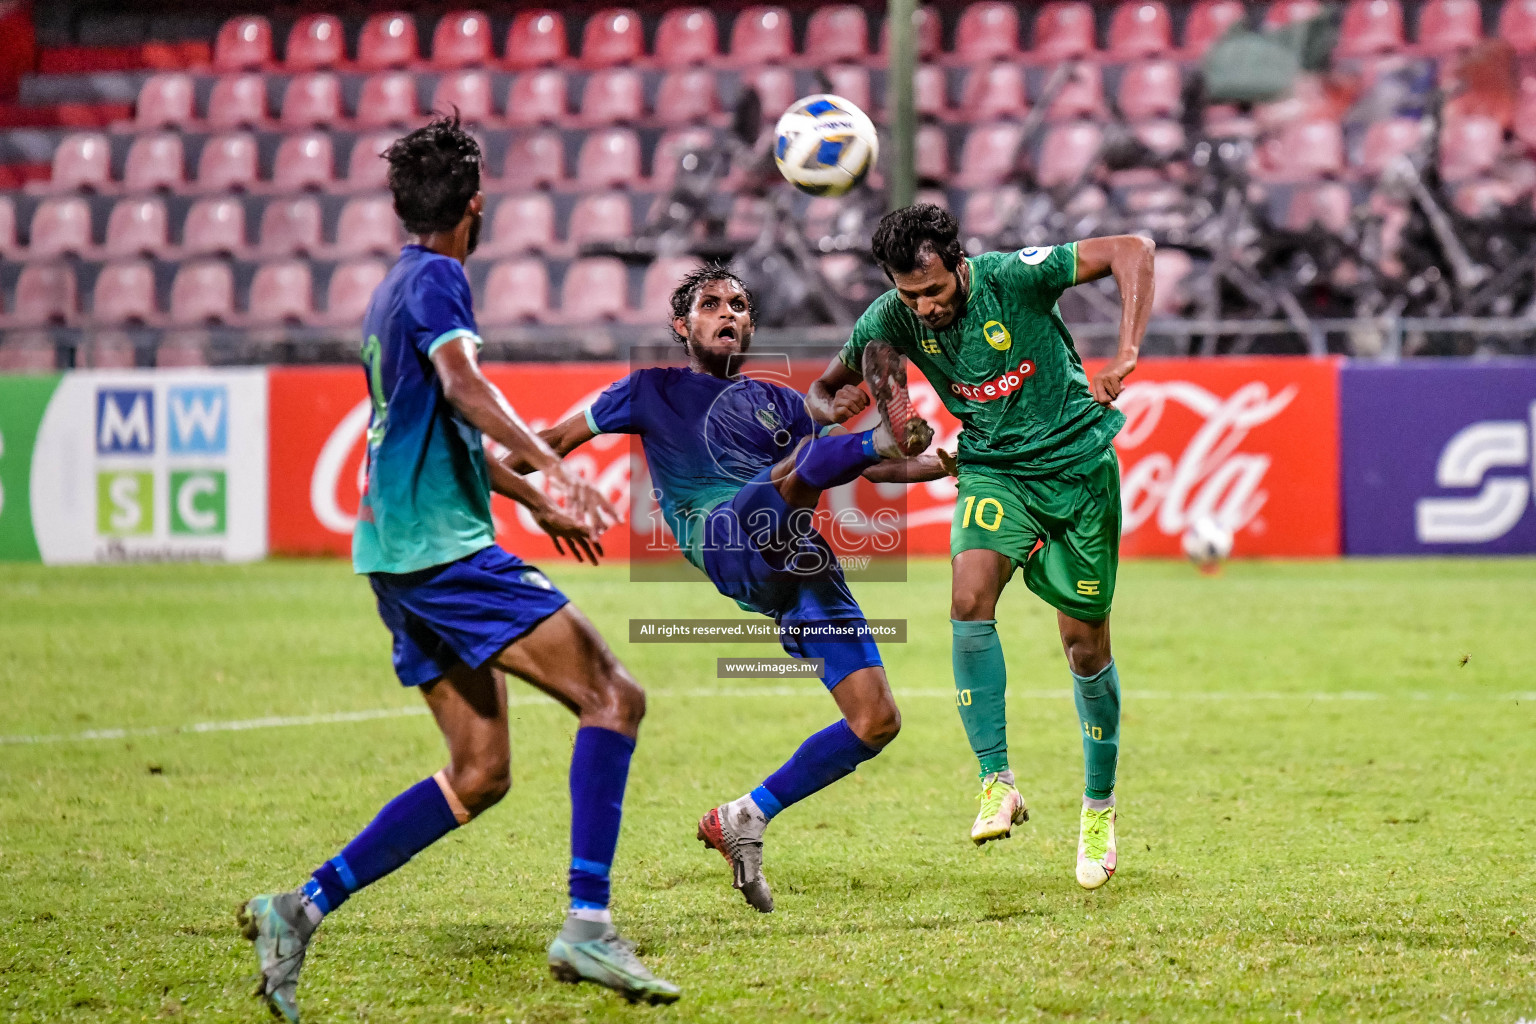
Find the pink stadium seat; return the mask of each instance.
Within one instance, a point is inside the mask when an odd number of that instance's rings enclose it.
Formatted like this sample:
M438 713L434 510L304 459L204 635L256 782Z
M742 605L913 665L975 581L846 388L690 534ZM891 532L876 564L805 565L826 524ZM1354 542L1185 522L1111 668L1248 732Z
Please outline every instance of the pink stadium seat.
M1502 215L1506 209L1515 207L1519 202L1521 187L1514 182L1498 179L1475 179L1459 186L1456 190L1453 201L1458 211L1469 218L1485 220Z
M664 13L659 24L655 40L655 58L662 66L675 68L714 61L719 54L718 29L714 13L707 7L674 7Z
M1168 60L1145 60L1125 66L1117 90L1117 106L1127 121L1135 122L1152 118L1177 117L1182 109L1182 80L1178 65Z
M1139 122L1132 126L1135 137L1150 149L1159 154L1169 156L1182 150L1186 141L1183 127L1178 121L1166 119L1155 119Z
M1523 145L1528 153L1536 153L1536 80L1528 80L1522 86L1516 105L1514 115L1514 131L1516 139Z
M336 242L331 251L335 255L342 258L375 254L394 256L402 244L400 224L390 197L361 197L348 200L341 210L336 231Z
M333 270L327 288L326 321L339 324L360 324L365 314L373 293L382 282L389 271L387 265L379 260L354 260L337 265Z
M615 67L598 71L587 78L581 101L581 119L590 124L634 123L643 119L645 112L643 83L639 74L631 69Z
M939 57L942 52L942 25L938 16L930 6L915 7L913 17L917 55L920 60L931 60ZM891 25L886 21L882 27L879 53L883 56L889 54Z
M1477 0L1430 0L1420 11L1417 41L1421 50L1434 55L1447 55L1481 43L1483 32L1482 10Z
M623 193L603 192L583 195L573 208L567 234L570 245L579 247L585 244L611 242L628 237L632 230L632 211L629 197Z
M179 265L172 283L168 318L172 323L181 324L229 323L235 320L234 283L233 274L229 265L219 260L191 260Z
M16 252L18 248L14 200L8 195L0 194L0 256L8 256Z
M849 100L872 117L876 116L876 107L871 90L868 68L864 64L842 63L823 68L822 70L829 80L834 94L842 96Z
M842 61L861 62L867 58L869 46L869 25L863 8L853 4L835 4L817 7L812 13L807 26L804 50L806 61L818 67Z
M776 66L766 66L748 71L742 75L742 87L750 86L757 91L761 100L764 119L771 123L797 99L797 91L794 76L787 68Z
M1497 32L1498 38L1510 44L1518 53L1525 54L1536 52L1536 0L1505 0L1498 19Z
M1039 184L1045 188L1076 184L1084 178L1097 162L1102 142L1102 132L1096 124L1088 121L1053 126L1046 135L1042 143L1036 177Z
M657 94L655 118L664 125L681 126L710 122L718 117L720 109L713 71L694 67L683 70L670 71L663 77Z
M569 54L564 18L558 11L540 9L521 11L515 16L509 29L505 50L505 62L512 70L522 70L565 61Z
M53 155L51 177L48 183L48 191L93 190L109 188L111 183L110 162L110 146L106 137L97 133L79 133L67 136L61 141Z
M671 324L671 295L682 278L700 266L699 259L691 256L657 257L647 268L643 278L641 304L635 312L636 319L643 318L648 322Z
M194 119L194 92L192 79L189 75L177 73L162 73L150 76L140 88L135 111L135 124L138 129L152 129L170 126L185 126Z
M1098 63L1080 62L1075 65L1067 82L1056 95L1048 110L1047 120L1058 121L1079 118L1103 119L1107 116L1101 67Z
M557 69L548 68L523 72L514 79L508 96L506 116L510 124L517 125L554 124L565 120L567 108L567 83L565 75Z
M407 72L389 72L370 76L363 82L354 123L363 130L391 126L403 128L419 119L415 76Z
M280 121L283 129L292 130L333 124L340 121L343 115L340 83L336 76L328 71L297 75L290 79L282 99Z
M1128 59L1167 54L1173 49L1172 21L1166 6L1159 0L1127 0L1115 9L1110 26L1108 40L1108 54L1113 59Z
M972 128L965 140L958 166L960 170L953 184L963 187L1000 186L1016 175L1020 161L1019 151L1022 135L1020 126L1013 123L996 123Z
M189 210L182 229L182 253L193 256L214 255L240 255L246 250L245 206L239 200L221 197L198 200Z
M259 266L252 280L248 302L248 320L253 323L270 324L289 322L303 323L313 319L313 286L309 264L301 260L284 260Z
M214 130L221 130L262 125L268 118L266 78L258 74L239 74L221 77L215 82L209 100L207 116L208 127Z
M77 309L77 287L74 272L66 263L29 263L22 268L16 283L12 321L20 325L31 326L68 323L73 320Z
M914 75L914 96L916 111L919 116L931 118L943 118L948 116L949 110L946 75L942 67L929 64L919 64Z
M58 351L48 330L31 329L10 332L8 336L0 337L0 373L44 373L54 371L58 365ZM4 322L6 318L0 316L0 322Z
M357 67L365 71L408 67L418 62L420 55L416 24L410 13L398 12L371 14L363 24L358 40Z
M709 130L695 128L670 131L664 135L658 143L653 156L652 175L649 187L660 192L667 192L674 184L679 162L686 152L709 150L715 146L714 135Z
M584 28L580 61L583 67L591 69L632 64L644 56L643 27L639 16L635 11L625 8L608 8L593 13L588 19Z
M582 189L608 188L636 184L641 176L641 151L638 137L629 129L613 128L590 133L581 145L578 155L576 181Z
M1023 196L1019 189L1011 187L976 189L967 194L959 219L965 235L986 238L997 235L1005 229L1022 208Z
M347 178L345 184L346 190L355 192L387 189L388 164L381 156L396 139L398 133L384 132L360 136L355 139L349 155Z
M966 80L961 108L967 120L981 122L1024 116L1028 110L1024 69L1018 62L998 61L971 69Z
M1096 52L1095 23L1092 7L1082 0L1052 0L1041 8L1036 18L1031 56L1037 59L1052 61L1080 58Z
M545 322L553 318L549 299L550 287L548 273L543 261L534 256L500 262L492 266L485 283L483 301L478 304L478 319L484 324L503 325L527 322Z
M285 136L280 143L274 161L271 189L278 192L290 192L308 189L327 189L334 177L334 159L331 137L321 131Z
M950 177L948 139L943 129L935 125L924 125L919 128L914 144L915 150L916 176L919 181L944 183Z
M1293 122L1285 126L1276 138L1269 141L1264 147L1270 174L1276 180L1301 181L1340 175L1344 168L1344 149L1341 127L1336 121L1310 119Z
M75 352L75 368L86 367L97 369L132 369L136 364L136 352L132 337L127 331L119 329L102 329L98 328L83 337Z
M1196 57L1203 55L1208 48L1234 25L1243 22L1247 16L1242 0L1198 0L1189 12L1185 26L1184 40L1186 49Z
M213 137L207 140L199 157L197 184L201 191L223 191L248 189L256 183L258 172L258 152L255 138L247 132L236 132Z
M738 13L733 23L731 37L731 56L733 64L739 67L793 60L794 54L789 12L782 7L756 6L746 8Z
M1420 123L1417 119L1405 118L1393 118L1372 123L1367 130L1361 148L1360 161L1361 169L1370 177L1379 177L1396 158L1414 152L1421 144L1423 135Z
M299 18L290 29L285 56L285 65L289 71L309 71L340 66L345 61L343 25L339 18L330 14L311 14Z
M1154 293L1152 311L1153 317L1169 317L1181 315L1189 301L1186 284L1193 272L1193 260L1185 250L1166 247L1160 247L1154 255Z
M564 145L559 132L547 129L530 134L514 137L506 152L503 176L498 183L502 187L519 190L558 184L564 179Z
M480 252L488 256L510 255L531 251L549 252L557 246L554 205L549 196L541 191L507 196L498 202L490 219L488 238L482 243Z
M988 60L1015 58L1019 55L1020 28L1018 10L1013 4L992 0L983 0L966 6L958 21L955 40L954 58L960 62L973 64Z
M1488 174L1498 160L1503 143L1503 128L1497 120L1490 117L1473 116L1448 121L1441 130L1439 157L1441 175L1448 182L1460 182Z
M92 249L92 224L90 208L86 200L76 197L61 197L42 200L33 213L30 228L28 254L29 259L46 259L69 253L84 255Z
M1274 0L1265 12L1264 25L1270 28L1281 27L1317 16L1324 10L1321 0Z
M594 323L611 320L623 320L629 311L627 270L621 261L612 257L589 257L573 261L567 269L561 288L561 319L568 323Z
M99 271L93 291L93 320L98 323L119 324L132 322L147 323L156 318L154 276L152 266L146 261L134 260L107 264Z
M474 124L486 124L495 120L491 75L484 70L457 70L443 75L434 91L430 109L435 113L448 113L456 108L464 122Z
M432 40L432 64L439 68L448 69L490 65L494 59L492 45L490 20L483 12L475 10L461 10L447 13L437 21Z
M1338 182L1329 182L1317 186L1297 189L1292 196L1285 217L1285 226L1292 230L1305 230L1314 224L1336 234L1341 233L1348 228L1351 217L1353 201L1348 187Z
M156 368L201 368L209 365L208 352L210 340L206 332L198 329L177 330L164 333L155 349L154 359Z
M274 62L272 29L268 19L259 15L246 15L228 19L220 28L214 43L213 68L217 73L272 67Z
M310 197L273 200L267 205L261 217L258 253L265 257L288 256L296 253L315 254L322 249L321 235L322 213L318 200Z
M156 256L168 250L168 218L164 202L157 198L129 199L118 200L109 215L105 240L100 255L109 260L145 255Z
M136 137L130 147L124 168L123 189L129 192L144 192L162 189L179 191L185 188L184 157L181 134L174 132L157 132Z
M810 200L802 217L802 224L806 237L813 241L836 234L838 218L845 208L845 204L835 197L817 197Z
M1349 57L1363 57L1395 52L1404 48L1406 44L1403 10L1398 0L1349 0L1345 7L1337 50L1339 55Z

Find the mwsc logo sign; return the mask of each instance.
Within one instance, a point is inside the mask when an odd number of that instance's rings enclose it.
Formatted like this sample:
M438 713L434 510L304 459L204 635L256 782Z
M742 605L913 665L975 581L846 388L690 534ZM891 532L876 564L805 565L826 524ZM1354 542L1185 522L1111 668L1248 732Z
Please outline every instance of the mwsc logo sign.
M167 517L171 537L218 537L227 533L227 469L221 464L228 453L229 421L229 391L224 385L166 387L163 416L157 416L156 394L153 388L100 387L95 395L95 447L98 459L96 478L96 533L102 537L115 538L155 536L158 510ZM157 479L165 483L165 502L157 502ZM155 427L163 419L163 442Z
M1531 403L1528 420L1492 420L1472 423L1456 433L1445 445L1436 464L1436 484L1442 488L1479 488L1476 494L1463 497L1437 497L1418 499L1415 508L1416 537L1423 544L1479 544L1497 540L1510 533L1528 511L1536 477L1536 461L1531 456L1536 433L1536 402ZM1489 472L1498 469L1518 469L1526 471L1520 475Z

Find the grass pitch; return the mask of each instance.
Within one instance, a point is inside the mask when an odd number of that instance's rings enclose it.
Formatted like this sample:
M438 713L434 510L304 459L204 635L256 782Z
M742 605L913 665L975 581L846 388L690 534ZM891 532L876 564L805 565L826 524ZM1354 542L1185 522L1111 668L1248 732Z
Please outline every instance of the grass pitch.
M885 650L906 723L896 744L849 779L785 813L768 832L767 863L779 910L760 917L729 887L726 865L692 838L701 812L750 788L836 712L818 683L715 680L716 656L771 653L772 648L625 644L630 615L739 616L705 584L630 584L623 570L548 565L651 691L615 870L616 916L656 970L685 988L676 1008L629 1007L609 992L551 981L543 951L562 914L568 814L565 773L574 720L524 687L514 689L514 790L503 804L354 899L319 931L299 988L306 1021L911 1020L1536 1020L1536 924L1530 843L1536 835L1536 564L1512 560L1237 564L1207 579L1179 564L1126 564L1114 619L1124 687L1119 873L1103 891L1085 894L1072 880L1082 755L1052 613L1016 583L999 610L1009 665L1012 756L1033 817L1012 839L978 850L966 839L977 785L950 691L947 566L915 563L909 584L856 587L871 617L909 618L911 642ZM443 747L415 695L396 686L366 585L339 563L274 563L244 568L169 566L72 570L0 567L0 1016L12 1021L263 1020L249 995L255 963L231 916L248 894L298 884L397 792L440 767ZM176 727L378 710L393 717L196 731Z

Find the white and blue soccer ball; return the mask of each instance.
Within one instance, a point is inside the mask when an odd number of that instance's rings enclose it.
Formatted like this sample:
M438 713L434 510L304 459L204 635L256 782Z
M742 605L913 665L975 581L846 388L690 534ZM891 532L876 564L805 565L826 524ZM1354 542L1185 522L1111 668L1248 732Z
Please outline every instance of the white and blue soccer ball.
M1222 563L1231 555L1234 543L1233 533L1213 516L1205 514L1196 518L1189 526L1182 538L1182 547L1185 554L1194 565L1202 571L1209 573L1217 571Z
M817 94L802 98L785 111L776 125L774 156L780 172L796 188L813 196L833 197L845 194L864 180L878 157L878 140L874 124L860 108L845 98L831 94Z

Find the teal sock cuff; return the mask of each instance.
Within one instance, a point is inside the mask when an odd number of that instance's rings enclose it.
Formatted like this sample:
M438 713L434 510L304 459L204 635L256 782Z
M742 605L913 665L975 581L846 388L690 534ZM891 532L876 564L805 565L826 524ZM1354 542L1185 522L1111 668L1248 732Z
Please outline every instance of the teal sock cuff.
M978 620L957 620L951 619L953 634L958 637L981 637L996 633L996 619Z
M1074 672L1070 673L1078 687L1087 686L1096 682L1101 682L1114 685L1115 689L1118 689L1118 676L1115 663L1113 659L1099 672L1090 676L1080 676Z

